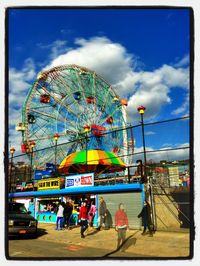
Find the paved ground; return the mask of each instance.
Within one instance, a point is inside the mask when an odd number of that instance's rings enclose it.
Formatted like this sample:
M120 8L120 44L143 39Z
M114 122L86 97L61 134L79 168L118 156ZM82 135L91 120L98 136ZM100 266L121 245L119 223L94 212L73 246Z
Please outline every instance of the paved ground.
M125 252L116 251L117 234L114 229L97 231L93 228L89 228L85 234L86 236L83 240L80 236L80 228L74 228L71 230L55 231L55 225L39 223L39 233L40 231L39 239L45 242L47 241L61 243L65 244L68 250L75 254L79 251L87 248L88 251L86 256L89 257L89 256L94 257L95 256L94 252L96 252L96 256L105 258L114 257L151 257L162 258L166 257L177 258L186 258L191 255L190 252L190 238L188 230L180 232L169 232L157 231L152 238L147 235L143 236L139 230L129 230L127 233L127 239L124 245Z

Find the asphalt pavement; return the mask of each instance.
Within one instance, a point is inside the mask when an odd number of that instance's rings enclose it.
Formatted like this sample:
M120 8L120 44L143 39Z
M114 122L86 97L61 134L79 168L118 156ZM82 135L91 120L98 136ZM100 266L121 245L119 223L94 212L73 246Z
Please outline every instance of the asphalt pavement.
M81 257L81 253L85 257L111 258L117 257L132 258L177 258L188 259L192 256L191 249L192 241L190 241L190 237L189 230L183 230L178 232L158 231L151 237L147 234L145 235L141 235L142 230L131 230L127 231L125 243L121 249L117 249L117 233L114 228L106 230L97 231L95 228L89 227L85 233L86 238L81 238L80 233L80 227L75 227L70 230L66 229L57 231L54 224L39 223L38 239L43 241L65 245L66 250L70 251L70 257ZM123 253L121 250L123 247Z

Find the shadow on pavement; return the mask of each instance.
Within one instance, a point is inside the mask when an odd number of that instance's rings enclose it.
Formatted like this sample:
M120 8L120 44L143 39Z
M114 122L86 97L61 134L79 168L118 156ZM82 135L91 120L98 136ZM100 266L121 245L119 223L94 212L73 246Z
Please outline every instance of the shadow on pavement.
M87 236L89 236L97 234L99 231L97 230L93 230L95 231L89 232L88 231Z
M22 234L9 236L9 240L12 240L21 239L19 240L24 239L35 239L47 234L48 234L47 230L46 229L38 228L37 235L26 234Z
M132 235L127 238L118 248L113 251L110 252L104 255L103 258L108 257L108 256L113 254L121 250L123 252L124 252L131 246L135 245L137 240L138 239L132 237L137 234L138 231L136 232Z
M48 234L47 230L42 228L38 228L37 237L40 237L44 235Z
M122 246L121 244L121 248L124 250L122 251L125 251L131 246L135 245L137 240L136 238L132 238L128 239Z

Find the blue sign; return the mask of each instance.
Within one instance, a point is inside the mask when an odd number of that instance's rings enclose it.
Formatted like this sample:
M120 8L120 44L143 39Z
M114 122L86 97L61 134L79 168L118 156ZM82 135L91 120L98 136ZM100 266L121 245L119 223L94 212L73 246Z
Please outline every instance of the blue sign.
M66 182L66 187L74 186L74 179L67 179Z

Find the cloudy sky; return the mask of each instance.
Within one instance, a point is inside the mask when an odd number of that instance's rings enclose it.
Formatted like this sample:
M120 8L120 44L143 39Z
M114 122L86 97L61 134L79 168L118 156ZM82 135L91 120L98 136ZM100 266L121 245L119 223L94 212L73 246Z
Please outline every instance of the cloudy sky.
M189 85L190 43L190 14L189 9L91 9L9 9L8 14L8 25L7 29L8 45L9 89L9 146L16 145L16 149L20 149L21 139L20 133L15 131L15 126L21 119L21 107L32 84L41 70L64 64L76 64L94 70L112 85L118 95L128 99L128 106L127 110L129 122L134 125L139 123L137 108L140 104L146 106L145 121L157 121L185 116L189 115L189 95L190 89ZM179 136L166 145L167 141L162 140L165 147L175 147L188 144L189 138L188 128L181 131L181 140L177 143ZM150 131L145 134L155 135L155 131ZM169 131L163 130L162 134L167 136ZM149 145L149 149L155 149L153 145Z

